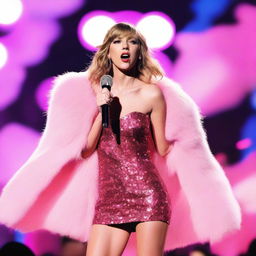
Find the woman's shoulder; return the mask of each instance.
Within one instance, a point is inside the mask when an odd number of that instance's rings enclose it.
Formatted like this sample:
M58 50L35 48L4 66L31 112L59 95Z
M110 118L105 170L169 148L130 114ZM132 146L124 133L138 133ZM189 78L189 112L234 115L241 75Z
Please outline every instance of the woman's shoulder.
M151 83L144 83L144 91L143 91L146 98L150 99L152 101L157 101L165 99L165 101L172 105L179 106L180 109L183 109L187 111L192 111L193 108L196 112L198 108L198 106L197 105L191 96L187 93L185 91L180 84L171 78L167 77L168 76L163 76L161 79Z
M141 81L141 91L144 96L148 98L156 99L160 97L162 97L163 93L162 94L162 90L157 84L153 83L148 83Z

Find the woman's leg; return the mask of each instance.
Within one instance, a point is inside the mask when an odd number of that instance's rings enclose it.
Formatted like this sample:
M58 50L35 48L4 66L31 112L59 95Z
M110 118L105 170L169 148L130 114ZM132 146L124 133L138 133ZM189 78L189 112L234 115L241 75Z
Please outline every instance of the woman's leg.
M87 244L87 247L86 256L121 256L124 250L129 238L130 234L128 231L115 227L102 224L93 224L92 227Z
M137 251L137 256L162 256L164 251L164 248L165 240L168 228L168 224L166 222L160 221L145 221L147 222L142 222L137 225L136 228Z

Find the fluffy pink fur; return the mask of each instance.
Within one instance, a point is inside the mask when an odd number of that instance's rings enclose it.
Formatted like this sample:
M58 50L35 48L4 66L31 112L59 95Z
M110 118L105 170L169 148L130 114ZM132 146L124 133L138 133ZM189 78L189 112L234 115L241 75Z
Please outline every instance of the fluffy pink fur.
M87 144L87 136L97 111L96 100L87 77L87 72L68 72L56 78L49 96L49 105L46 126L36 149L30 157L5 186L0 197L0 222L11 228L26 232L43 229L83 241L87 241L93 219L95 203L98 195L98 160L96 151L90 158L82 159L80 155L82 148ZM232 193L230 184L221 167L215 159L209 148L199 109L192 99L171 79L164 77L158 84L164 95L167 103L166 138L175 142L173 149L165 158L161 157L156 153L154 159L155 164L168 190L171 200L172 217L168 231L165 249L172 249L196 242L208 241L212 242L220 240L224 235L240 228L241 218L240 208Z

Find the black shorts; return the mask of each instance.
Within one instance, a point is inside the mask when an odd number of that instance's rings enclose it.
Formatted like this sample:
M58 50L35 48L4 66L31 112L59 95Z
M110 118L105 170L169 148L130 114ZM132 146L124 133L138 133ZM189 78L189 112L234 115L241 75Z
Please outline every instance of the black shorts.
M135 222L131 222L116 224L108 224L106 225L115 227L128 231L129 233L137 231L136 230L136 225L142 222L146 222L144 221L137 221ZM162 221L164 222L168 224L166 221Z

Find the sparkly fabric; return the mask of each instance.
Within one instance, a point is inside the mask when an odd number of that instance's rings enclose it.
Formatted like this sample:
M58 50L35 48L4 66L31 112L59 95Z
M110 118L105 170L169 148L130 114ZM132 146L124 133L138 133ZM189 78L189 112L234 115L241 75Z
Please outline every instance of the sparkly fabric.
M170 215L170 199L166 187L152 161L152 157L155 150L154 144L151 133L150 120L150 115L135 111L110 122L110 127L102 129L102 133L100 137L97 149L99 164L99 196L96 203L93 224L112 224L143 221L158 220L166 221L169 225Z

